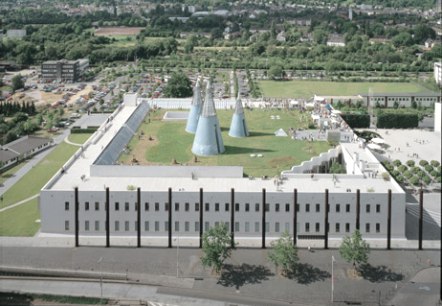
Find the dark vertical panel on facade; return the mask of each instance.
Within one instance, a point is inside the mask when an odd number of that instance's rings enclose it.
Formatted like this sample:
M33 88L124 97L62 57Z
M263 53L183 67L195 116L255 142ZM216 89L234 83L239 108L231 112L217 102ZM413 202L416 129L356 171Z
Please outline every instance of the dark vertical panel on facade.
M262 190L262 248L265 249L266 247L265 239L266 237L266 190L264 187Z
M234 188L232 188L231 191L231 201L230 205L231 215L230 221L231 241L231 247L233 248L235 247L234 230L234 225L235 219L234 214L235 192Z
M137 188L137 247L141 247L141 192L140 188Z
M390 250L391 248L391 212L392 198L392 194L390 188L388 191L388 202L387 221L387 249Z
M360 230L360 191L361 190L357 189L356 196L356 229L359 230Z
M110 200L109 193L109 189L110 188L106 187L105 201L106 217L105 225L106 235L106 247L110 247L110 205L109 198Z
M75 211L75 225L74 223L75 231L75 246L78 247L79 245L79 206L78 191L78 187L75 187L74 191Z
M168 190L168 247L171 248L172 246L172 190L170 187Z
M199 248L202 248L203 229L203 188L200 188L200 192L199 207Z
M421 250L422 250L423 231L423 191L421 187L419 194L419 242L418 249Z
M325 191L325 207L324 226L324 249L328 249L328 234L329 228L328 223L329 223L328 219L329 213L329 191L327 188Z
M294 209L293 216L293 242L295 246L297 243L297 189L294 189L294 195L293 199L294 203L293 208Z

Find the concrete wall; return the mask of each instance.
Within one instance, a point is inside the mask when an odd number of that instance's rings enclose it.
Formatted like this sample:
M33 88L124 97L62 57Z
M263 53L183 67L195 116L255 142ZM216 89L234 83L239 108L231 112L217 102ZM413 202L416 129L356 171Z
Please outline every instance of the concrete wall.
M441 116L442 114L441 103L435 103L435 107L434 120L435 120L434 125L434 131L440 133L441 131L441 122L442 120Z

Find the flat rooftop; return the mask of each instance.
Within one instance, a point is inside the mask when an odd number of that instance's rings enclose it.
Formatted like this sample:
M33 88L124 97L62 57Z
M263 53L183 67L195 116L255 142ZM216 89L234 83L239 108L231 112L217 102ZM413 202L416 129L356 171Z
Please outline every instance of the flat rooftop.
M362 192L385 193L390 189L395 193L403 193L402 189L393 181L384 181L379 174L376 178L359 175L349 175L343 174L335 175L336 181L331 174L314 174L313 178L308 174L298 174L283 180L282 185L276 186L273 179L209 177L204 178L180 177L173 176L169 177L160 177L118 176L118 165L102 166L106 167L115 167L116 176L91 176L91 166L135 110L136 106L123 105L119 111L110 122L104 123L99 129L77 153L74 158L65 165L63 174L54 177L44 189L51 190L69 191L77 187L82 191L90 191L103 190L104 186L109 187L111 191L127 191L129 185L139 187L144 191L166 191L170 186L174 191L189 192L197 192L201 187L207 192L229 192L232 187L238 192L260 191L263 187L269 192L285 192L292 193L295 187L300 192L322 193L326 188L331 192L355 192L358 188ZM369 162L373 161L373 156L355 143L345 144L347 152L351 154L358 152L360 159L365 159Z

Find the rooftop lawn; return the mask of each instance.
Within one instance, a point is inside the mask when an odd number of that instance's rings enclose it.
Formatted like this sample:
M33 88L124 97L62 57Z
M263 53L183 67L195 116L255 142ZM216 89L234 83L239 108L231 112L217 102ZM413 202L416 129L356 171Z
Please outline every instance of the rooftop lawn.
M264 97L285 98L309 98L315 95L334 96L349 96L361 94L368 94L370 89L372 94L381 93L388 93L425 92L427 89L415 83L401 82L338 82L316 81L303 81L299 80L289 81L266 81L268 80L258 82Z
M194 165L244 166L244 175L258 177L263 175L272 176L278 175L282 171L320 154L330 148L328 142L312 142L297 140L293 140L289 137L275 137L274 132L282 127L287 133L289 128L307 128L310 121L309 114L296 111L276 110L246 110L245 114L248 127L251 134L248 138L233 138L227 135L233 111L229 110L218 110L218 115L222 131L223 140L226 151L220 155L209 157L198 157L195 165L191 150L194 135L185 132L186 121L175 121L163 122L161 119L165 111L161 110L151 115L151 123L143 123L137 132L138 136L144 132L144 137L134 137L129 144L130 151L120 157L120 163L130 163L134 157L141 164L171 165L174 159L181 164ZM280 120L270 120L272 116L280 115ZM262 154L261 158L249 156L252 154Z

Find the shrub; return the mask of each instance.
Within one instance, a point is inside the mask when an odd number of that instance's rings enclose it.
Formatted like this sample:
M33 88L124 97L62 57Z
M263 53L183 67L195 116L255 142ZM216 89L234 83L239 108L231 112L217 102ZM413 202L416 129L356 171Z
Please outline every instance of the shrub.
M398 170L402 173L404 173L407 169L408 171L408 167L404 165L400 165L398 168Z
M386 163L385 168L390 172L394 170L394 166L391 164L387 164Z
M426 185L430 184L432 180L431 179L431 178L425 175L422 179L423 181Z
M413 175L414 174L410 171L408 170L404 172L403 175L405 177L408 179L410 179Z
M410 113L378 113L377 127L380 128L417 128L419 123L419 119L418 114Z
M415 186L419 186L420 184L420 179L416 176L414 176L409 180L411 184Z
M429 164L428 164L424 167L425 169L429 174L433 169L433 166L432 166Z
M420 160L419 163L420 166L424 167L429 164L428 163L426 160Z
M386 181L389 181L390 180L390 176L387 172L383 172L382 174L382 178Z
M435 170L434 170L430 172L431 176L434 177L434 178L442 176L441 175L441 173L439 171Z
M391 173L393 177L396 177L400 175L401 173L397 170L393 170Z
M441 183L441 176L439 176L435 178L435 180L437 183Z
M410 169L413 174L419 174L421 171L420 167L416 166L415 166L411 168Z
M416 166L415 165L415 164L414 160L409 160L406 162L407 166L412 167Z
M404 181L404 177L400 175L396 177L395 176L395 180L399 183L403 183Z
M341 115L342 119L352 128L366 128L370 127L370 115L368 114L347 113L346 113L345 113Z
M394 160L393 162L393 166L394 164L397 168L398 167L401 165L401 161L397 159L398 160Z
M435 160L431 160L430 163L433 167L439 167L440 165L440 163L439 162Z

